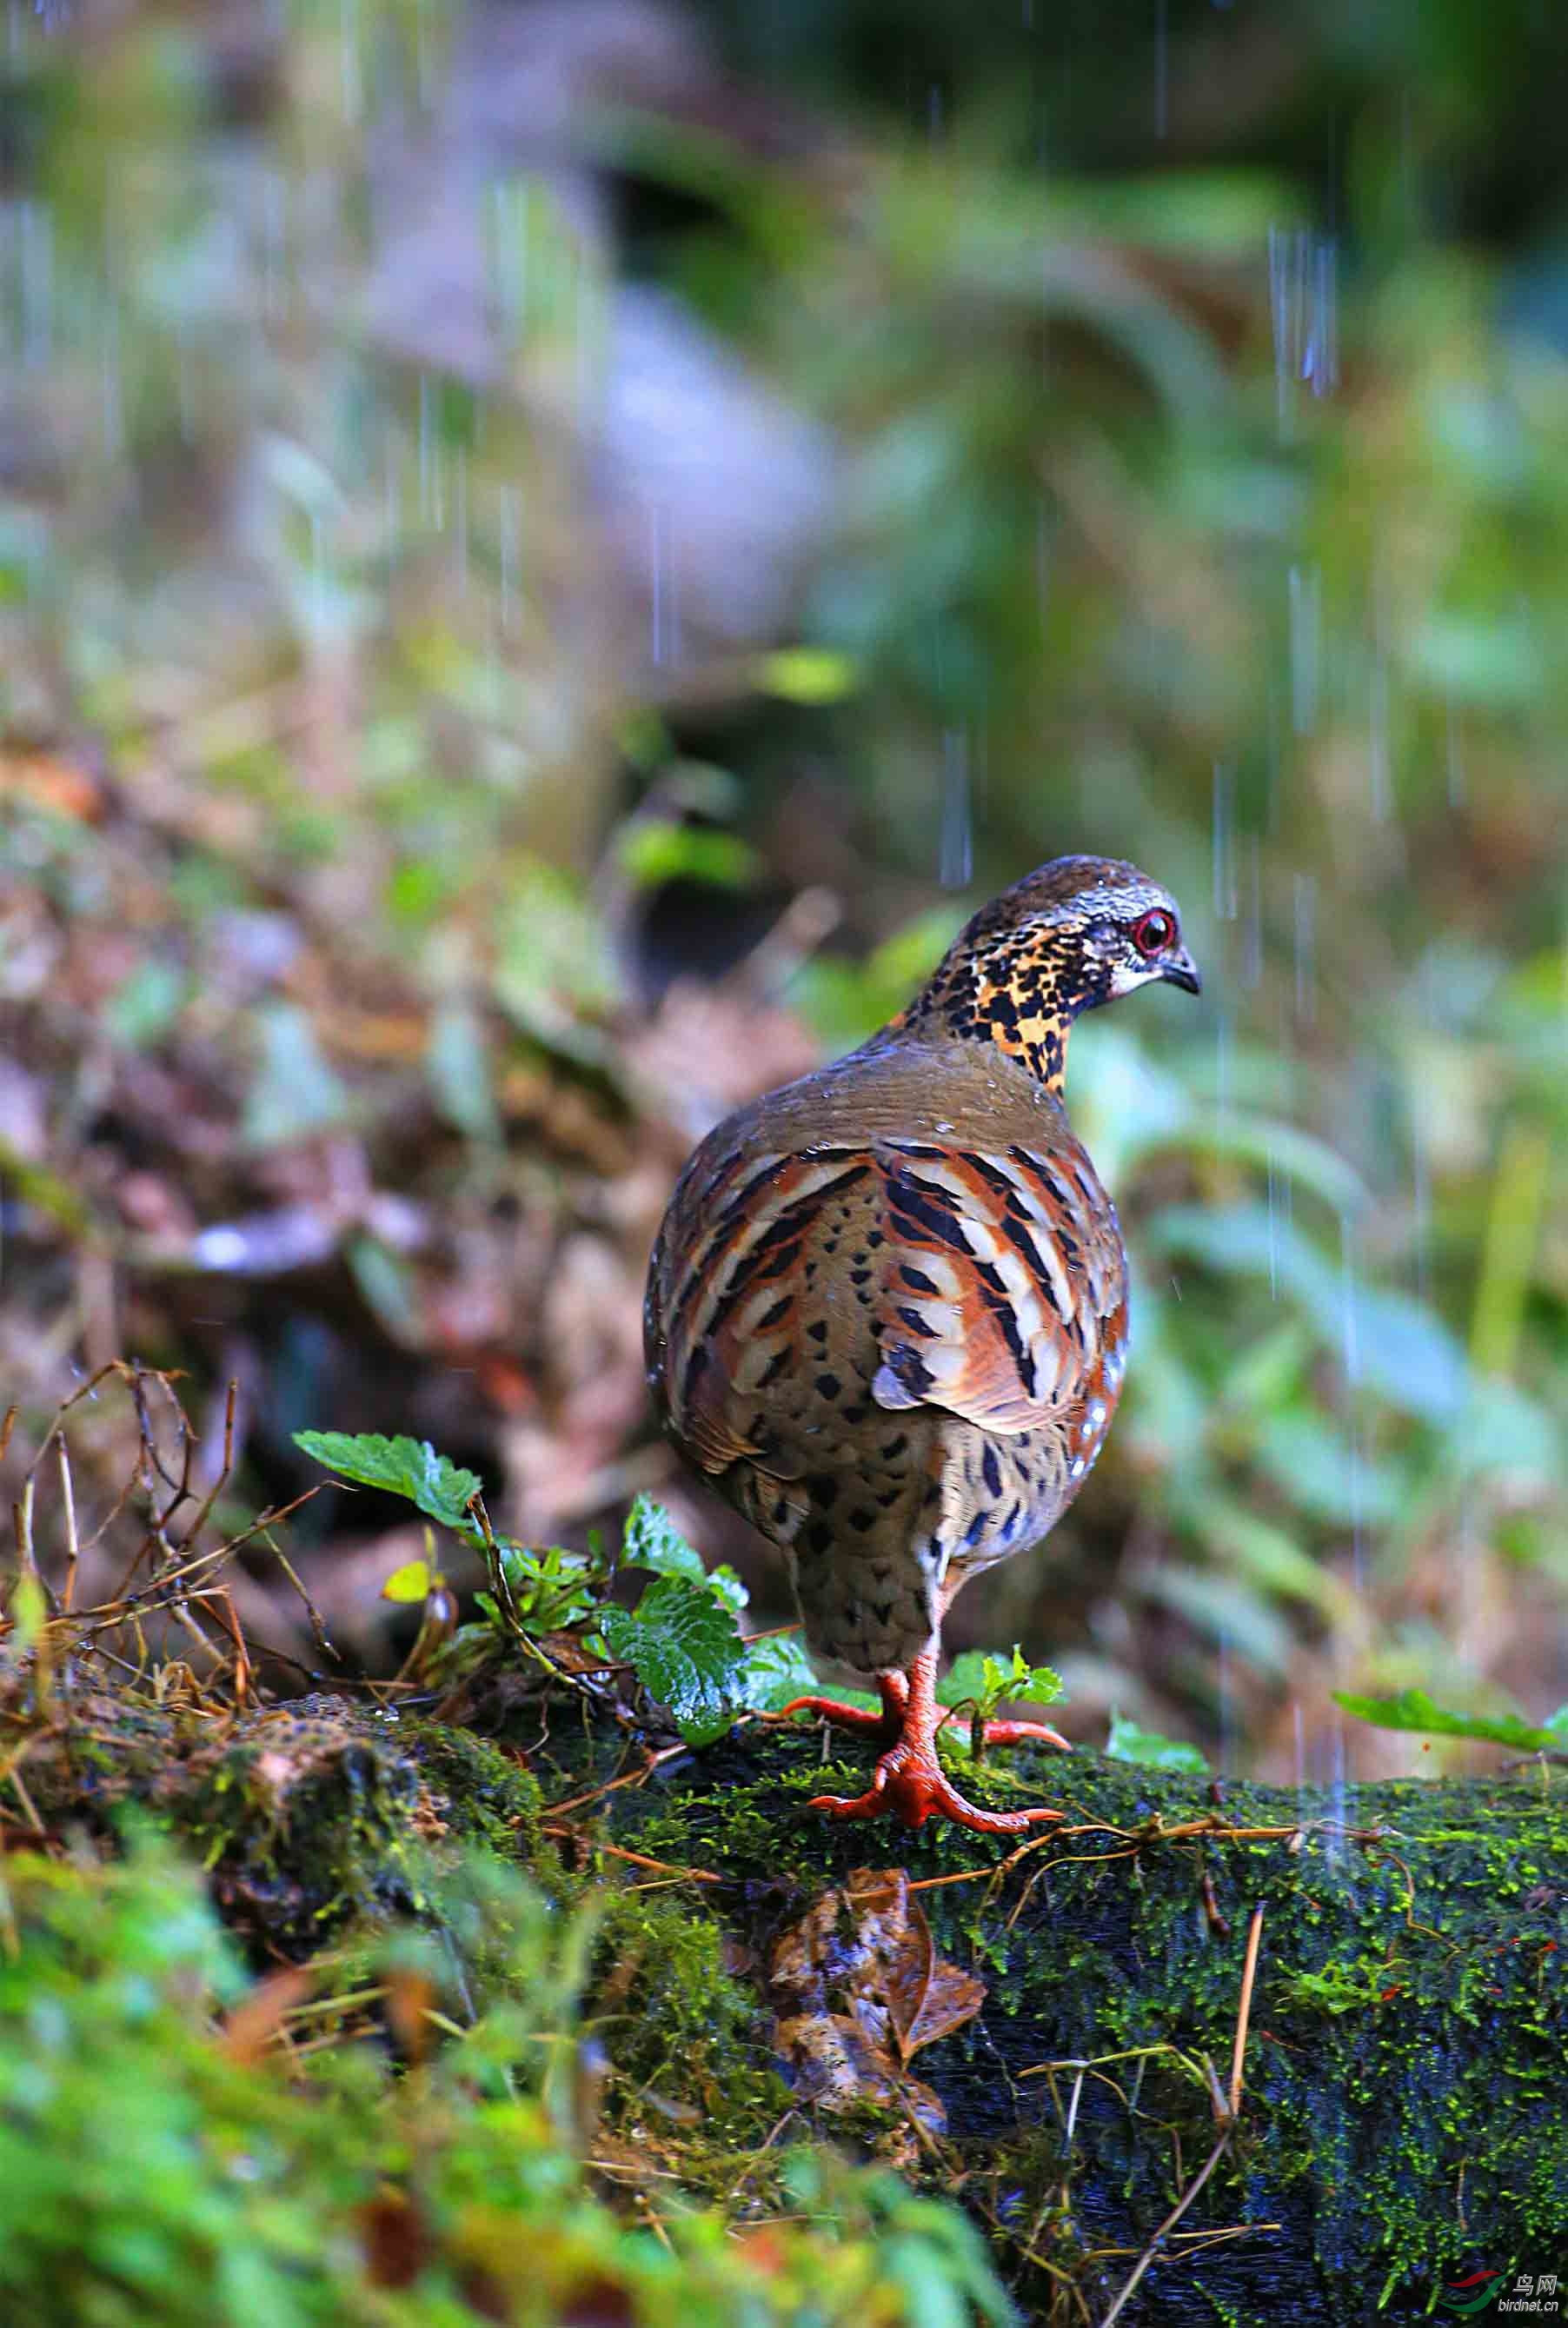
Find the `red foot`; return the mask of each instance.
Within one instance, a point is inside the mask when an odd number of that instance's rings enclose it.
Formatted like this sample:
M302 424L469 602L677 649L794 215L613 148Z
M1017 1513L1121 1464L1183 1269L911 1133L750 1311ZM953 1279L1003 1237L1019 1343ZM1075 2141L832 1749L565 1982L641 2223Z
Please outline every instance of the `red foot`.
M869 1790L859 1798L820 1797L810 1805L839 1818L869 1817L890 1812L913 1828L934 1814L977 1833L1011 1835L1065 1816L1053 1808L1035 1807L1011 1812L988 1812L968 1802L947 1779L937 1760L934 1741L953 1710L934 1705L934 1657L917 1658L907 1677L898 1673L878 1677L884 1704L879 1713L815 1696L798 1698L784 1709L785 1714L804 1711L859 1733L889 1742L878 1762ZM1068 1751L1068 1741L1045 1724L1003 1720L985 1724L986 1744L1003 1745L1037 1738Z
M902 1733L908 1692L903 1676L889 1676L883 1682L884 1704L880 1711L856 1707L822 1696L802 1696L780 1710L781 1717L804 1712L854 1732L875 1736L892 1745ZM1050 1725L1026 1720L1001 1719L986 1722L983 1735L985 1747L1001 1747L1037 1740L1069 1752L1072 1744ZM939 1730L953 1718L956 1709L937 1707L934 1728ZM961 1718L961 1728L966 1742L972 1734L972 1723Z

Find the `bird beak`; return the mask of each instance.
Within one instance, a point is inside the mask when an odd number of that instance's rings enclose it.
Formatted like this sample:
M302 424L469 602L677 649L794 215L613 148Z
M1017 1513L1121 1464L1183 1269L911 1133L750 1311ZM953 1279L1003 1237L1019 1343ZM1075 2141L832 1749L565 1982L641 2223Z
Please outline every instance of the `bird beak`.
M1167 958L1159 974L1163 981L1173 983L1194 995L1201 994L1201 979L1197 969L1189 952L1184 947Z

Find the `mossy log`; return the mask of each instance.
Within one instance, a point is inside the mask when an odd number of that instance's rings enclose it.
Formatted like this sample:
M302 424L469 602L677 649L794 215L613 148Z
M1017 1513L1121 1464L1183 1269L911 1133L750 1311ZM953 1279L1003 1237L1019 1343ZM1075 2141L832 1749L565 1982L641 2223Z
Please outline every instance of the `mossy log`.
M1088 1756L1013 1753L964 1783L1000 1808L1028 1788L1067 1815L1021 1850L953 1830L836 1824L805 1807L814 1791L858 1791L864 1761L823 1762L823 1733L757 1723L715 1749L671 1758L572 1813L615 1848L721 1879L681 1889L693 1917L715 1919L765 1965L769 1942L809 1899L863 1864L905 1868L941 1956L980 1972L988 1993L977 2018L918 2055L918 2072L945 2105L946 2135L925 2148L921 2170L960 2193L988 2228L1028 2319L1100 2321L1223 2130L1204 2061L1228 2091L1251 1916L1263 1910L1240 2114L1220 2162L1120 2317L1126 2322L1347 2328L1427 2318L1443 2284L1479 2264L1568 2275L1568 1778L1540 1761L1491 1779L1285 1789L1172 1776ZM584 1793L584 1760L573 1751L546 1792Z
M698 2191L733 2201L774 2139L808 2134L892 2155L911 2178L955 2196L984 2228L1026 2321L1103 2323L1160 2225L1221 2144L1253 1912L1263 1917L1245 2038L1242 2104L1216 2164L1117 2318L1133 2323L1334 2324L1423 2320L1446 2283L1479 2266L1568 2273L1568 1777L1541 1761L1489 1779L1287 1790L1178 1777L1093 1758L1019 1751L962 1774L981 1800L1053 1799L1066 1816L1018 1848L953 1830L834 1824L807 1807L814 1791L854 1791L864 1758L832 1759L818 1727L756 1720L699 1752L532 1699L513 1705L493 1741L468 1728L323 1698L247 1718L211 1744L176 1715L113 1707L42 1739L28 1763L29 1800L52 1828L101 1826L130 1797L147 1804L209 1867L214 1899L258 1963L310 1954L355 1917L425 1913L431 1862L459 1845L519 1860L575 1896L601 1877L613 1896L603 1929L606 2029L613 2065L651 2107L671 2096L663 2157ZM904 1870L938 1957L984 1982L980 2011L918 2053L908 2081L832 2111L780 2080L769 1969L777 1943L826 1892L865 1866Z

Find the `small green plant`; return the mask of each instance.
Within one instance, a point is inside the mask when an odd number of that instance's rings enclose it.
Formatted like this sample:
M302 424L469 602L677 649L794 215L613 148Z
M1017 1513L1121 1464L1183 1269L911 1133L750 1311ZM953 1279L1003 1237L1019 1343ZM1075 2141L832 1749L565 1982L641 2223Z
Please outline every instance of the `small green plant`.
M959 1656L937 1689L940 1702L970 1717L970 1750L977 1760L983 1757L985 1726L1006 1703L1023 1701L1043 1705L1056 1702L1065 1693L1060 1676L1050 1666L1030 1666L1015 1643L1009 1664L987 1652L969 1651Z
M343 1478L402 1497L478 1551L485 1563L487 1588L475 1598L484 1626L536 1651L553 1636L573 1633L591 1654L630 1667L650 1696L667 1710L683 1739L693 1746L714 1742L743 1713L770 1710L814 1685L814 1675L797 1640L788 1635L747 1641L736 1620L748 1600L742 1580L727 1565L710 1572L663 1508L643 1494L628 1513L617 1562L610 1563L596 1537L586 1551L527 1546L498 1535L491 1524L477 1476L408 1437L301 1432L296 1443ZM434 1549L389 1579L388 1597L410 1601L444 1588ZM630 1609L609 1597L616 1569L649 1572L651 1580Z

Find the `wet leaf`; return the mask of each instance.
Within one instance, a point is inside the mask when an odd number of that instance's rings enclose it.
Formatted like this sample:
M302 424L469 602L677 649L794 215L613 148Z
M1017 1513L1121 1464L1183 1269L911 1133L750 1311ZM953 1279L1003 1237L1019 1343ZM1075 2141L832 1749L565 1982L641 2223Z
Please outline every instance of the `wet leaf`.
M475 1530L465 1506L482 1488L477 1476L437 1455L427 1441L415 1441L410 1438L308 1431L295 1433L295 1441L306 1453L344 1478L406 1497L428 1517L451 1529L471 1535Z
M938 2096L906 2074L915 2051L962 2027L980 2012L987 1992L981 1979L937 1955L924 1911L910 1897L906 1870L853 1870L840 1889L829 1890L774 1944L769 1976L779 2014L775 2040L803 2092L828 2108L843 2109L863 2101L900 2101L934 2130L940 2130L946 2117Z
M1332 1694L1336 1703L1355 1716L1380 1728L1465 1738L1505 1746L1522 1753L1568 1751L1568 1705L1559 1709L1545 1724L1535 1725L1514 1714L1488 1715L1462 1713L1437 1705L1423 1691L1412 1687L1392 1697L1379 1698L1337 1691Z
M1005 1702L1024 1701L1043 1705L1057 1702L1066 1693L1060 1676L1052 1667L1030 1666L1016 1643L1008 1660L975 1649L961 1653L937 1687L938 1703L951 1706L976 1704L986 1720Z
M436 1572L427 1560L421 1558L406 1563L390 1573L380 1587L380 1598L399 1605L423 1602L437 1580Z
M604 1610L601 1628L613 1656L631 1665L648 1693L669 1711L684 1741L692 1745L709 1744L726 1732L745 1703L742 1642L732 1613L705 1587L679 1573L659 1576L643 1595L634 1612L612 1604Z
M817 1677L799 1632L792 1631L746 1642L742 1679L747 1705L756 1711L779 1711L793 1698L814 1692L818 1686Z
M621 1563L625 1566L649 1570L658 1575L679 1575L700 1585L708 1582L708 1572L700 1555L683 1535L667 1510L646 1493L640 1493L632 1504L624 1526Z

